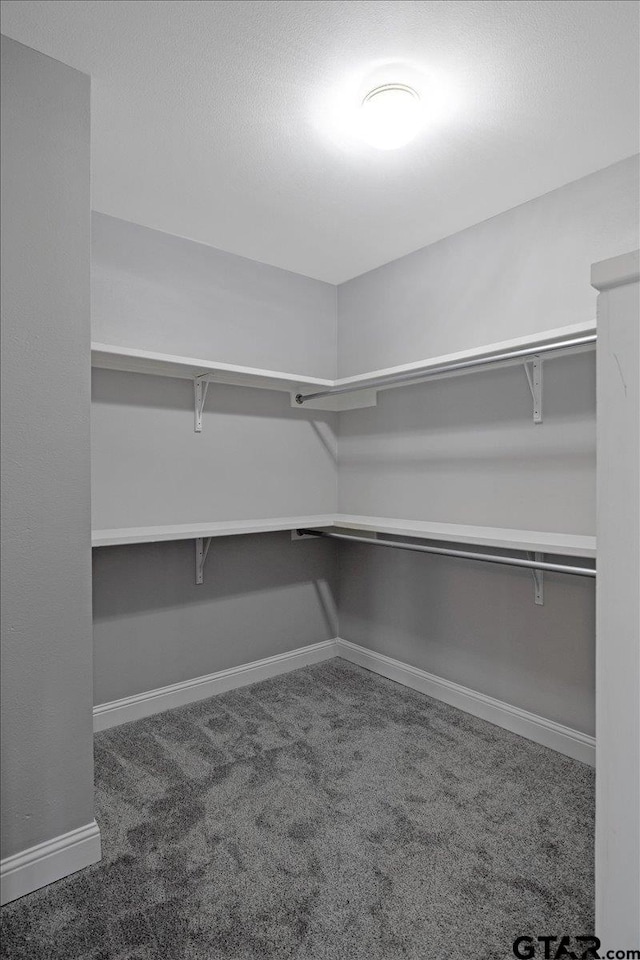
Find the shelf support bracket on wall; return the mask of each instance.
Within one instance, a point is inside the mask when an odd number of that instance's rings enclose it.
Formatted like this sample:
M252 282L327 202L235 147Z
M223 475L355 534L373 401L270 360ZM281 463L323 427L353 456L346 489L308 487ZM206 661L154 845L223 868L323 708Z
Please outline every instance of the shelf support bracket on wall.
M524 367L531 392L533 401L533 420L534 424L542 423L543 419L542 413L543 391L543 359L537 355L530 359L524 361Z
M194 377L194 432L202 432L202 416L209 384L209 374L205 374Z
M531 571L534 583L534 600L536 605L544 605L544 571L537 569L532 569ZM543 562L543 553L538 552L528 554L529 559Z
M195 543L195 580L196 584L203 584L204 565L208 554L212 537L205 538L196 538Z

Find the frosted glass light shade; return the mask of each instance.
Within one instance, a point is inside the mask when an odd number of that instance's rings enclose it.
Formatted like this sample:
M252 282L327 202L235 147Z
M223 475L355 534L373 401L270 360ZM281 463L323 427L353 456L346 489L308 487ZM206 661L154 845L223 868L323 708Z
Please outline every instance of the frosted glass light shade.
M422 111L420 97L414 89L402 84L386 84L369 92L362 102L360 113L360 132L363 139L372 146L384 150L396 149L411 141L418 133L422 120Z

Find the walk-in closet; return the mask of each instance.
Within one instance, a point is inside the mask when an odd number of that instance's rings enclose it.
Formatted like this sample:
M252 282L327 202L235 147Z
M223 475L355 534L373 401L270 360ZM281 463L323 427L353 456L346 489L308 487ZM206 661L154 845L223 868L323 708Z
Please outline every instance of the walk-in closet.
M624 0L353 1L41 2L2 2L3 259L2 264L2 959L7 960L504 960L511 957L640 957L640 283L639 76L640 5Z

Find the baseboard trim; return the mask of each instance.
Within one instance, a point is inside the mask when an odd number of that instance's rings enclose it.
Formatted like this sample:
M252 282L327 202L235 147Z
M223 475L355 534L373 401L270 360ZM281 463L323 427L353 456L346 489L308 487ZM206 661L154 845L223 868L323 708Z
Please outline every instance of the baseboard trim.
M340 638L336 640L337 655L366 669L476 716L574 759L595 766L595 738L578 731L434 675L412 666Z
M341 638L336 638L221 671L96 706L93 712L95 732L162 712L338 656L369 670L471 714L579 761L595 766L595 738L486 695Z
M101 847L100 832L97 824L95 820L90 823L4 859L0 863L0 904L5 904L97 862L101 859Z
M133 696L95 706L93 712L94 732L100 731L206 698L334 657L337 653L336 640L330 639L260 660L182 682L144 692Z

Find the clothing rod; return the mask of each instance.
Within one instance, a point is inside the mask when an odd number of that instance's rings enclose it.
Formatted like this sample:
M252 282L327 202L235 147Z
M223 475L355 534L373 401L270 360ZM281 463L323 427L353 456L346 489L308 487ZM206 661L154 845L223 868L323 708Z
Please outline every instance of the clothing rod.
M457 550L362 537L308 529L301 529L296 532L301 535L310 535L359 543L389 547L417 552L441 555L500 564L581 576L596 577L596 572L595 568L572 566L558 563L498 556L467 551Z
M339 387L331 387L325 390L308 394L296 394L296 404L301 405L308 401L370 389L407 384L428 379L445 373L469 369L494 363L505 362L526 357L531 357L550 352L592 344L597 341L597 334L594 333L561 341L544 343L534 348L528 347L461 361L446 362L433 367L361 380L356 384Z

